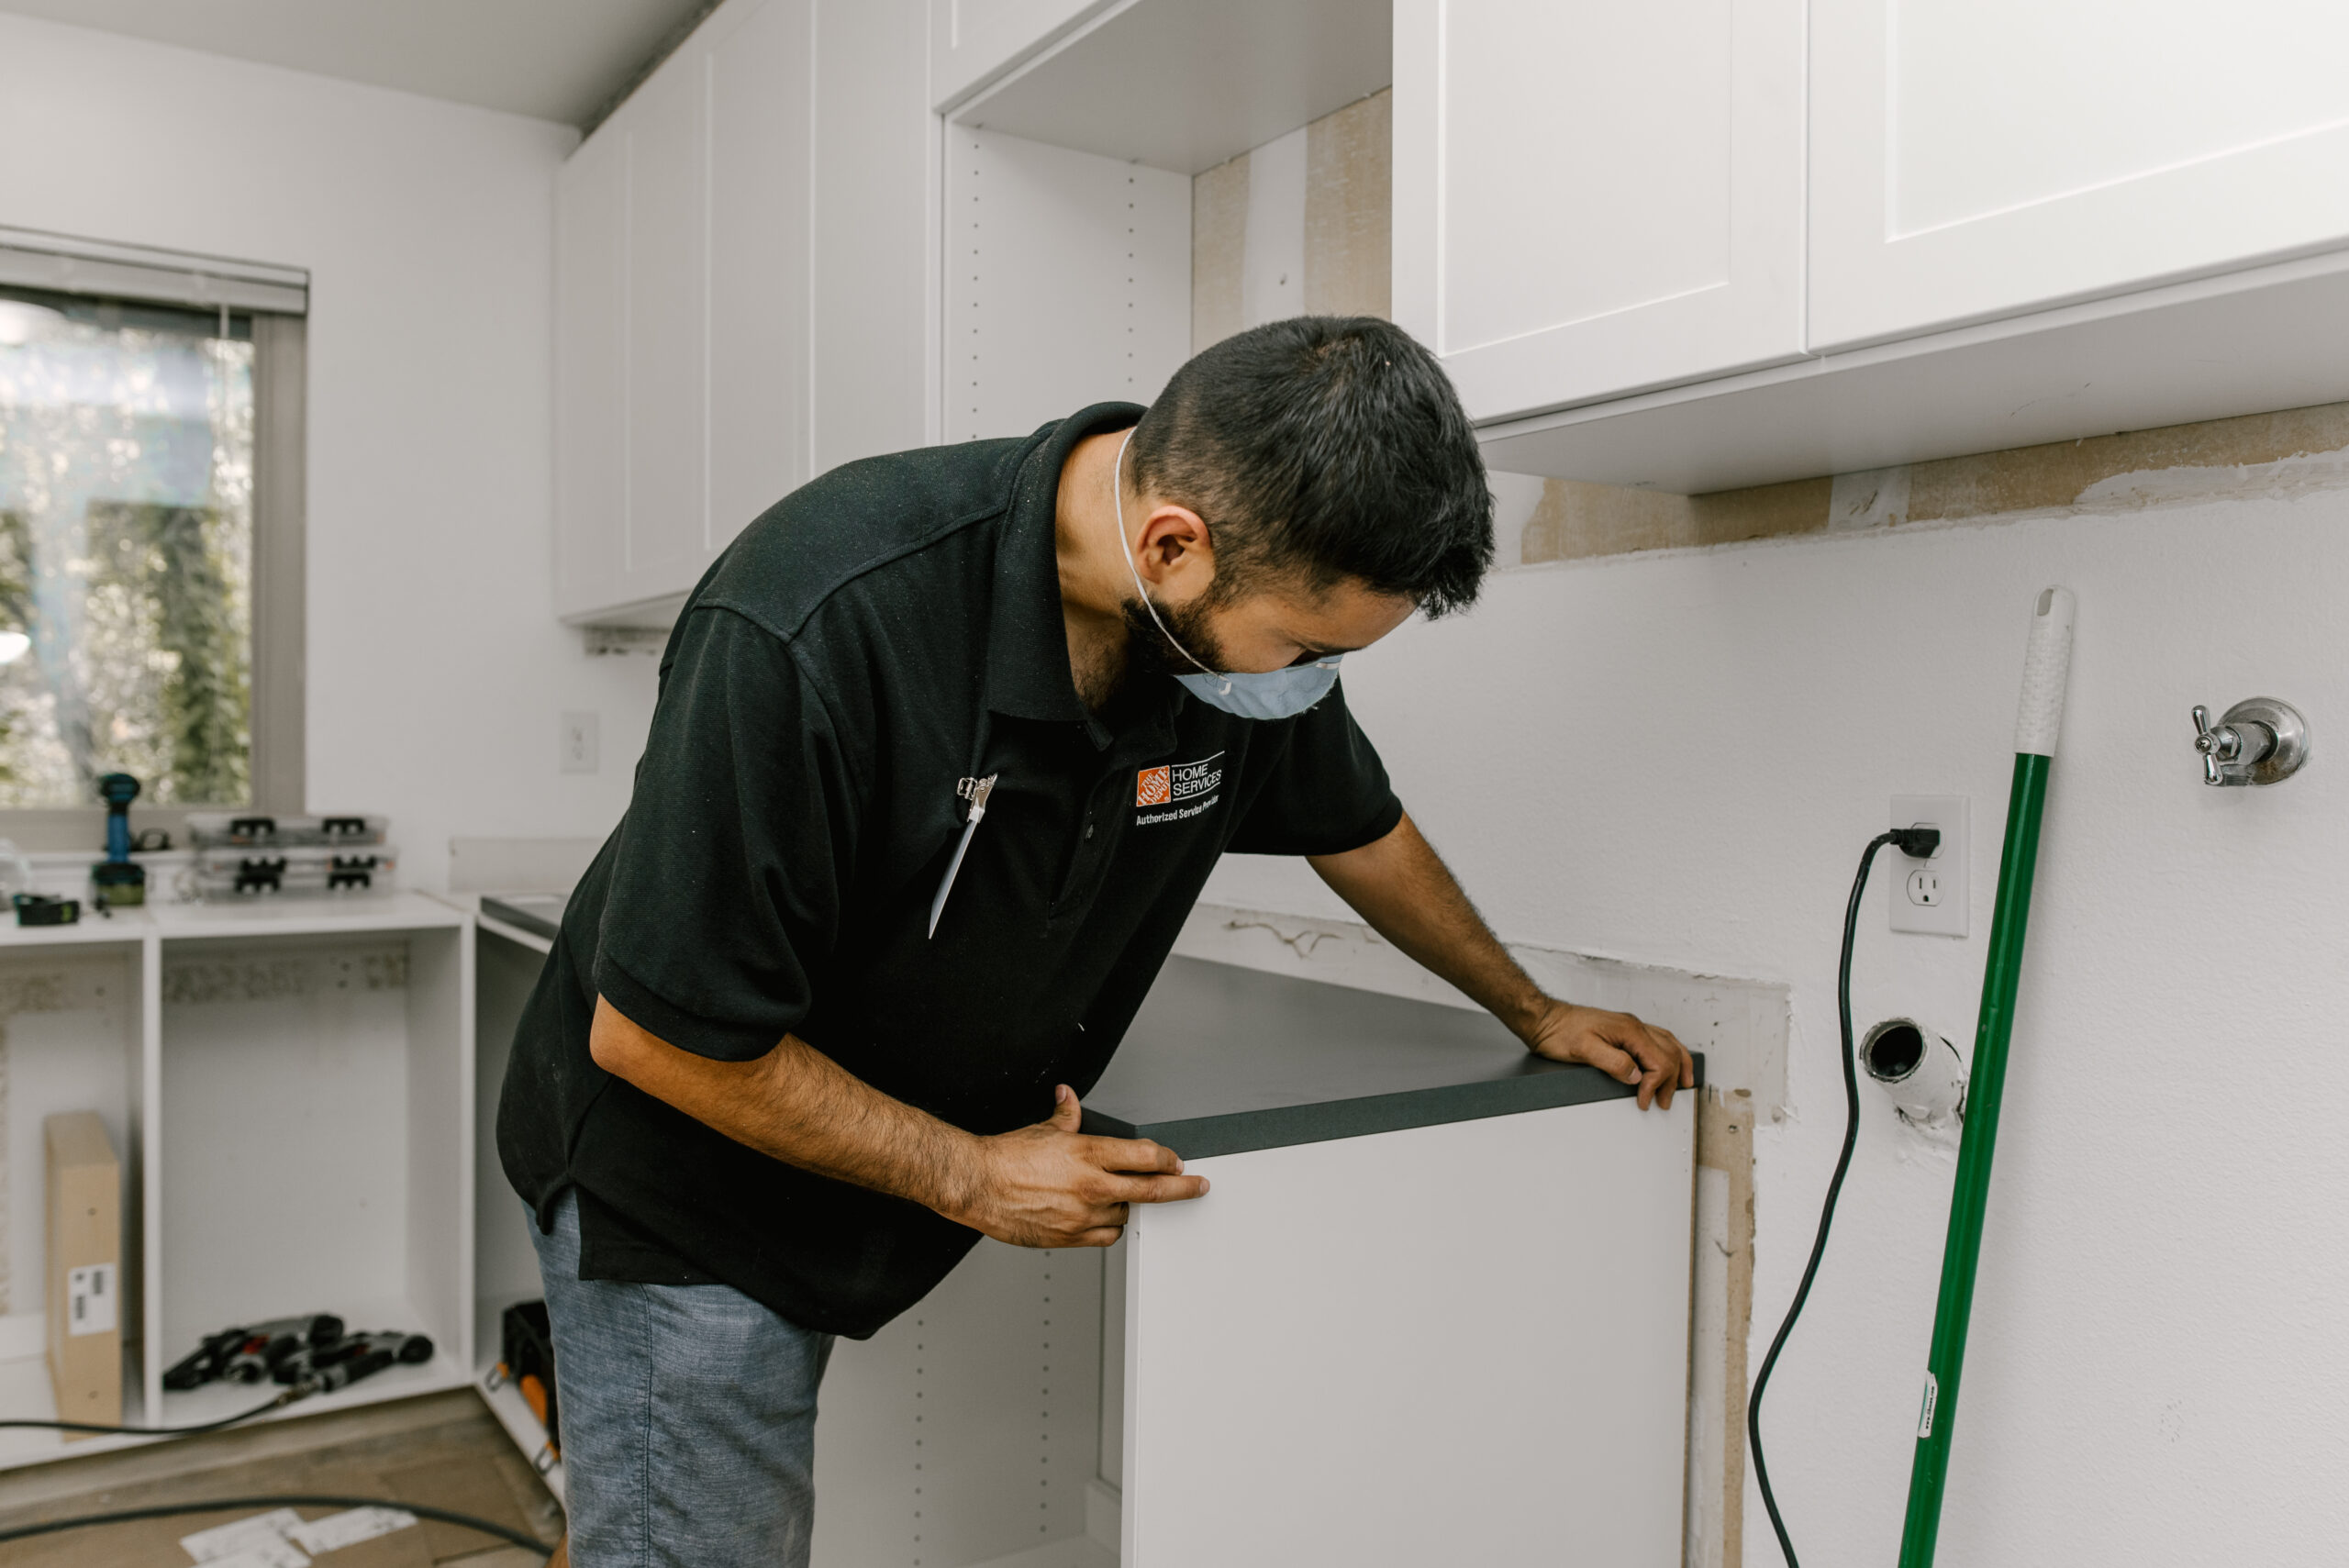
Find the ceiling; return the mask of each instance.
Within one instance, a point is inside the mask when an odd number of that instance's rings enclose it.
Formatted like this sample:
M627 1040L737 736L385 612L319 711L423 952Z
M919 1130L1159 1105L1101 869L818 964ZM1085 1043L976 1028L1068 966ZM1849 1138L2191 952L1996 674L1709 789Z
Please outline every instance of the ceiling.
M640 79L716 0L0 0L4 11L573 125L585 126Z

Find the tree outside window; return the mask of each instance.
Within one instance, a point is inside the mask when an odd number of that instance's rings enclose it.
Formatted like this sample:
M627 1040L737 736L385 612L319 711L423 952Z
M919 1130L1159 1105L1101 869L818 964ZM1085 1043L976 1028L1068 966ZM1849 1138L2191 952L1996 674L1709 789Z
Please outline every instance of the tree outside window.
M87 806L98 774L122 771L140 778L154 806L243 805L251 799L254 355L250 319L19 292L0 296L0 808Z

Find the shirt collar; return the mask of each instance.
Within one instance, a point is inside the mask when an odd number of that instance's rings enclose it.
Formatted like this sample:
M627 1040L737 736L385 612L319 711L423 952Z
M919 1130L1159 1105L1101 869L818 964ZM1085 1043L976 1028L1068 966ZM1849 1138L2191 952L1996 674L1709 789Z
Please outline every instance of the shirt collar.
M1015 717L1092 724L1094 718L1076 693L1069 660L1056 553L1056 511L1059 477L1075 444L1092 436L1131 427L1144 412L1140 406L1120 402L1094 405L1036 432L1016 470L996 549L986 667L986 705L992 711Z

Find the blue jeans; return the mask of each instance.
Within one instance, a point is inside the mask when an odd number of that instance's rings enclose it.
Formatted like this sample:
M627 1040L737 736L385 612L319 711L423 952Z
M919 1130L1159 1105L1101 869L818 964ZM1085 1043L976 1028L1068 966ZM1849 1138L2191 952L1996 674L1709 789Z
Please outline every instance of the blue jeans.
M531 1218L554 1340L572 1562L578 1568L800 1568L808 1562L814 1502L812 1476L817 1396L834 1337L799 1329L729 1285L673 1286L579 1279L580 1232L575 1194L561 1198L552 1235L542 1235Z

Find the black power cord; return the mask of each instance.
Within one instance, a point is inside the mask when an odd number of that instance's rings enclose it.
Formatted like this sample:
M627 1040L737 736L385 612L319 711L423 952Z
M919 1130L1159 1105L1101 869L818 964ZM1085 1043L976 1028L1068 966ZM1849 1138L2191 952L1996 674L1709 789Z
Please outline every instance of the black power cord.
M107 1435L167 1436L195 1435L218 1430L253 1418L284 1407L317 1390L313 1386L297 1385L250 1408L206 1423L174 1427L136 1427L45 1419L0 1419L0 1429L49 1429Z
M1767 1382L1806 1303L1822 1260L1841 1190L1856 1146L1860 1112L1851 1003L1851 975L1860 906L1874 859L1880 849L1893 843L1912 859L1926 860L1940 848L1940 830L1929 828L1895 828L1872 840L1865 850L1850 893L1842 933L1838 990L1842 1061L1846 1103L1846 1125L1838 1159L1826 1193L1816 1239L1794 1299L1755 1379L1747 1412L1748 1440L1761 1494L1788 1568L1799 1568L1768 1476L1761 1440L1760 1413Z
M450 1510L388 1498L306 1494L252 1496L165 1505L67 1518L0 1530L0 1544L73 1529L196 1513L252 1509L264 1512L282 1507L378 1507L397 1509L423 1518L458 1525L536 1553L542 1559L551 1557L553 1550L539 1539L486 1519Z

